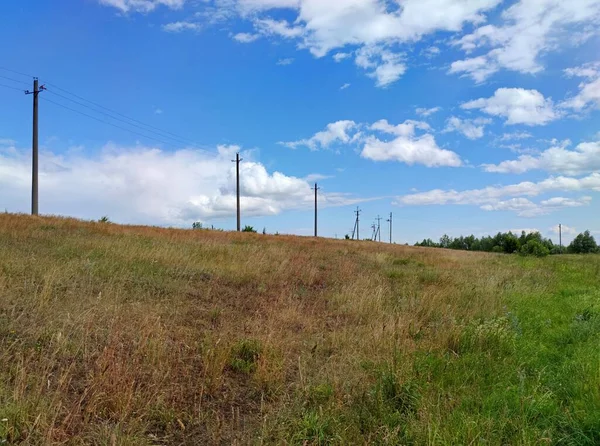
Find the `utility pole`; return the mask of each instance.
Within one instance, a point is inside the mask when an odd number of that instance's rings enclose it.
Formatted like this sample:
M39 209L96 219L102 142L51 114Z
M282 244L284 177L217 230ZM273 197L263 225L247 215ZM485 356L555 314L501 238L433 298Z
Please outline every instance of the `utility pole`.
M318 212L317 205L317 192L319 189L317 185L317 183L316 182L314 188L315 194L314 201L315 199L314 206L314 236L317 237L317 210Z
M378 215L376 219L378 223L377 223L378 241L381 242L381 238L380 223L382 219L379 215Z
M26 90L25 95L33 94L33 121L32 144L32 184L31 215L38 215L38 171L38 96L39 92L45 90L44 84L39 89L38 84L38 78L36 77L33 84L33 91Z
M354 239L354 236L356 232L356 239L359 240L360 240L359 233L359 217L361 210L357 207L356 211L354 211L355 215L356 215L355 224L353 232L352 239Z
M231 161L236 163L236 184L237 206L237 231L240 232L241 230L241 222L240 199L240 182L239 165L242 160L239 156L239 151L236 155L236 159Z
M560 252L562 255L562 224L559 224L559 242Z
M377 226L374 222L371 226L372 230L372 234L371 239L372 241L376 241L377 239Z
M389 224L389 230L390 244L392 244L392 214L390 211L390 216L388 220L387 221Z

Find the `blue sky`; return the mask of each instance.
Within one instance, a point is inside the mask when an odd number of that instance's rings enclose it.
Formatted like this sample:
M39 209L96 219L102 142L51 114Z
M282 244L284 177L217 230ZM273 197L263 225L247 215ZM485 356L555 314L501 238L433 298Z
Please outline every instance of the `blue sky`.
M555 225L563 223L565 239L588 228L599 235L600 163L600 0L334 0L66 0L59 2L30 0L0 4L0 99L0 207L12 212L28 212L30 191L31 98L18 90L30 88L33 75L49 88L40 95L40 212L95 219L107 214L115 222L187 227L197 220L230 230L235 227L234 152L242 152L242 222L268 231L306 235L312 233L312 182L320 185L320 234L341 237L352 230L354 208L362 208L361 237L368 237L375 217L394 213L394 241L402 243L443 235L484 234L507 230L536 229L556 240Z

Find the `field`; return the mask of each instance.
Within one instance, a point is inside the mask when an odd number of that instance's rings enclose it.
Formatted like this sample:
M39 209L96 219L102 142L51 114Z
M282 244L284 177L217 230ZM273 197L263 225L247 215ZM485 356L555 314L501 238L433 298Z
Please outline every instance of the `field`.
M44 445L359 444L504 445L535 444L600 445L600 256L552 256L544 259L361 242L196 230L177 230L0 214L0 443Z

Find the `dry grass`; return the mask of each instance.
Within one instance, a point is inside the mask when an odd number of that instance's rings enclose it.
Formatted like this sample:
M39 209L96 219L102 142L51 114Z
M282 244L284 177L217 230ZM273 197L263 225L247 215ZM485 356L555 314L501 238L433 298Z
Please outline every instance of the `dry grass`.
M25 444L104 444L109 445L311 443L445 443L460 438L466 443L493 435L485 429L490 420L478 420L471 433L463 429L459 438L443 427L453 410L462 406L459 392L451 395L432 384L439 378L421 366L427 355L452 360L462 354L465 329L474 321L492 321L503 315L517 288L533 295L544 294L556 280L552 269L522 267L525 260L502 256L360 242L127 226L5 214L0 216L0 420L0 441ZM391 384L393 404L387 400Z

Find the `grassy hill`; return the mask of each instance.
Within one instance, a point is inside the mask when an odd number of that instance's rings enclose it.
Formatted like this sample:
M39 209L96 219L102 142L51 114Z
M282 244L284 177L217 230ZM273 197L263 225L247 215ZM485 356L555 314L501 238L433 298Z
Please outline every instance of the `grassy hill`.
M219 444L600 444L600 256L556 256L540 259L347 241L206 231L176 230L0 214L0 444L180 445Z

